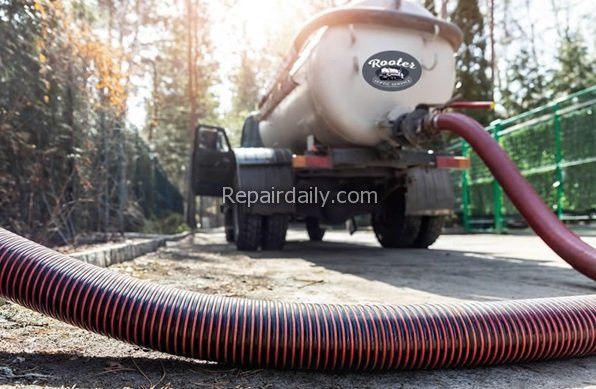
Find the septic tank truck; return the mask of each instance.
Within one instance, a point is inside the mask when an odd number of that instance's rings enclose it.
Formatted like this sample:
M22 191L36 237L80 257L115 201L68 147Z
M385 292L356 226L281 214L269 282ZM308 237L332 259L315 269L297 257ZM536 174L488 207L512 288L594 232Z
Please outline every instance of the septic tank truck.
M312 241L322 240L325 230L322 226L338 224L362 215L370 215L375 235L382 246L388 248L426 248L438 238L447 216L451 214L454 206L454 192L448 169L468 167L469 160L432 149L429 136L420 131L419 121L431 108L446 105L452 97L455 80L455 54L463 39L458 26L435 17L420 5L406 0L365 0L319 14L307 23L295 38L293 46L259 105L259 110L248 117L243 125L240 148L232 148L224 129L201 124L195 129L190 176L191 196L222 196L227 241L235 242L239 250L277 250L283 247L289 222L303 222Z

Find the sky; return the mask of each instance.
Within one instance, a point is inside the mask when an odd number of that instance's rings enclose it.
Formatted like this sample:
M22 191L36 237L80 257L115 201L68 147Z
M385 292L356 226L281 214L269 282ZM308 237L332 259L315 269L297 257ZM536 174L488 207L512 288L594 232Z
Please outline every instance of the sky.
M218 74L231 74L239 63L241 51L255 52L266 50L270 51L272 40L285 40L290 41L295 31L308 19L307 8L302 1L280 0L207 0L210 15L213 21L211 25L211 37L215 50L214 56L219 61ZM144 88L143 84L148 86L152 83L149 75L136 79L137 90L129 98L128 120L134 125L141 129L144 125L146 116L145 107L145 100L150 97L150 87ZM221 103L218 114L223 115L231 109L233 92L231 79L224 77L220 77L221 83L211 89ZM280 56L290 47L278 47Z
M216 57L223 60L221 66L222 74L233 72L243 50L256 52L270 49L269 45L274 36L281 33L288 34L287 40L291 40L292 33L300 26L297 22L297 15L304 15L306 20L306 8L301 1L277 0L232 0L232 7L226 7L225 2L212 2L211 10L212 16L216 21L212 30L212 38L215 43L216 51ZM222 78L222 83L215 88L215 92L219 97L221 102L220 111L223 113L231 109L232 91L232 84L228 78ZM287 48L279 48L284 53Z
M291 41L291 37L308 18L308 10L303 1L284 0L207 0L213 21L212 28L212 38L215 49L215 56L221 63L219 70L220 74L228 74L233 71L240 59L239 55L243 49L250 51L270 50L272 40ZM495 0L497 10L496 41L503 41L505 37L505 26L512 36L503 45L497 45L498 67L501 72L505 71L508 63L518 50L524 38L513 21L517 20L521 29L528 31L534 26L541 62L546 64L555 58L557 37L557 25L569 24L572 28L576 28L588 39L587 43L592 54L595 52L596 36L596 14L593 10L596 0L554 0L560 9L558 24L553 11L553 0L511 0L510 12L515 13L515 17L503 19L500 15L504 0ZM149 97L149 87L145 88L141 85L151 85L148 76L135 81L139 87L129 101L129 120L139 127L143 127L145 120L145 99ZM214 87L213 91L220 100L219 112L223 115L231 109L232 93L232 83L224 77L222 83ZM488 0L480 0L481 6L486 13ZM455 6L456 0L449 0L450 8ZM283 52L285 48L276 47L275 50ZM280 34L289 35L278 40ZM436 0L438 6L441 0Z

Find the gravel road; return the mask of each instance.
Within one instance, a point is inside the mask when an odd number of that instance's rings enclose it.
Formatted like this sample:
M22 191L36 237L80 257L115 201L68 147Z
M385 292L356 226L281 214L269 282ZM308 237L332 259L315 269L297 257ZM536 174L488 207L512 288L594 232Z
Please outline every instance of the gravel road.
M288 299L307 302L387 303L408 303L434 301L482 301L587 294L596 293L595 284L571 269L534 236L445 235L429 250L384 250L379 248L371 233L364 231L351 236L344 232L329 232L324 243L308 243L304 232L296 230L289 233L290 242L284 252L240 253L226 243L222 232L200 233L133 261L114 266L112 270L160 283L200 292L271 299ZM342 387L534 387L547 388L596 386L596 358L591 358L475 369L387 373L383 374L329 374L267 370L246 370L180 358L146 350L86 332L9 303L4 303L0 308L0 387L40 386L59 387ZM596 237L585 237L586 241L596 247Z

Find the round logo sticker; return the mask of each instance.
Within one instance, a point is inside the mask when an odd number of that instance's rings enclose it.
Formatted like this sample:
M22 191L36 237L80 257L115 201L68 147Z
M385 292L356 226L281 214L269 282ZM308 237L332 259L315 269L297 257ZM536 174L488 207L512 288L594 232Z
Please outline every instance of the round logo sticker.
M415 58L406 53L398 51L385 51L376 54L367 59L364 64L362 71L364 79L372 86L378 89L386 91L398 91L407 89L417 83L421 76L421 65Z

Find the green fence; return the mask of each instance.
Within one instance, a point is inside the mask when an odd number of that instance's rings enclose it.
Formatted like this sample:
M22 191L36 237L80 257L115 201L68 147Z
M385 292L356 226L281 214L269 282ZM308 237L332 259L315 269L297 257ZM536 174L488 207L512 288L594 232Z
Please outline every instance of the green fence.
M495 121L487 129L507 152L526 178L561 220L596 220L596 122L595 118L596 100L596 85L547 105L508 119ZM471 158L472 166L470 170L462 172L456 181L456 185L461 195L458 201L461 212L462 223L467 231L484 230L502 232L507 228L524 225L523 219L508 199L485 165L465 141L454 146L461 149L461 154Z
M151 151L146 142L136 133L134 136L134 157L131 162L133 166L130 179L134 195L142 209L145 216L149 218L156 217L163 217L171 213L183 214L183 197L175 185L169 179L155 153Z

